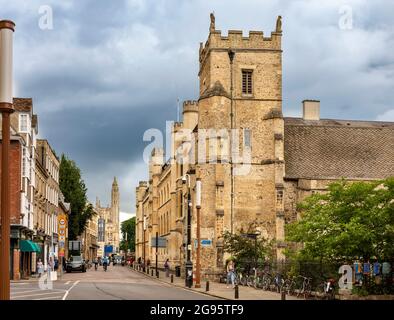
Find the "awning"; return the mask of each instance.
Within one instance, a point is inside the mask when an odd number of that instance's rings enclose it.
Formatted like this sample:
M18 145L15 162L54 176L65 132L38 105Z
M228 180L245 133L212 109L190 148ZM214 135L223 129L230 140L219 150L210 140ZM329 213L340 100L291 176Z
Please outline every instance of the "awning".
M39 245L32 241L28 240L20 240L19 246L21 252L36 252L40 253L41 251Z

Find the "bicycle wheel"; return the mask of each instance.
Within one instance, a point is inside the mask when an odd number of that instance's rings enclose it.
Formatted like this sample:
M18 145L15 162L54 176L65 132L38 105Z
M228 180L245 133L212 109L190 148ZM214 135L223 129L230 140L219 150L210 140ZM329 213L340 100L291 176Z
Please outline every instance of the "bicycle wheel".
M244 286L248 285L247 284L247 279L243 274L240 280L240 284Z
M254 284L254 276L248 276L247 281L247 283L248 287L252 287Z
M325 291L326 283L324 282L320 284L319 284L316 289L316 291L315 298L318 299L324 299L325 297Z

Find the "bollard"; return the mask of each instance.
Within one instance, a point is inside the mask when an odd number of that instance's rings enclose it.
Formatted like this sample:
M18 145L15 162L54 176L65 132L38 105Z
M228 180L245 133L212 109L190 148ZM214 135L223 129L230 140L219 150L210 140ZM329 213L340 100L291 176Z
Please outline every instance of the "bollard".
M156 274L157 278L159 278L159 272L158 270Z
M237 284L235 287L235 299L239 299L239 288Z
M173 283L173 275L171 273L171 283Z
M209 281L206 281L206 291L209 291Z
M153 268L151 271L151 275L153 278Z
M286 294L284 290L282 290L281 293L281 300L286 300Z

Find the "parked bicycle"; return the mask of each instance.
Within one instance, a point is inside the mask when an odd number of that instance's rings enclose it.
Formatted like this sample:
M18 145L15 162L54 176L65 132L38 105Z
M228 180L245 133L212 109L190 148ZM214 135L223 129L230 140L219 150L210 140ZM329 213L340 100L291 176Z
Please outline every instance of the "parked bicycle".
M319 285L318 286L316 292L317 290L316 298L321 298L327 300L335 300L335 292L336 288L335 283L335 279L332 279L332 278L325 281L323 282Z
M303 279L303 280L300 287L297 291L297 297L304 296L305 300L306 299L311 296L312 289L311 286L311 281L312 279L308 277L306 277L299 275L298 277Z

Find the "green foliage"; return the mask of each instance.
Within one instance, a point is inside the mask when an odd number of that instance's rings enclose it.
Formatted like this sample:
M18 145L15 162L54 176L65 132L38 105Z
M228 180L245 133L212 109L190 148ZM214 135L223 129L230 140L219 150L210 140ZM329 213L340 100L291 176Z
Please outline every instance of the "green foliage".
M227 231L223 234L224 238L224 251L232 255L231 260L235 260L238 267L243 268L251 265L260 264L265 261L270 254L272 250L272 244L262 237L258 236L256 240L252 238L246 236L246 233L241 232L237 234L233 234ZM250 231L247 233L255 233Z
M130 252L135 252L135 217L134 217L122 222L121 226L121 230L123 239L121 242L120 247L121 250L130 250ZM126 240L126 233L127 235L127 243Z
M363 286L354 286L352 289L352 294L360 296L368 296L369 292L368 292L367 288L366 288Z
M71 207L71 213L69 217L69 240L76 240L78 236L83 233L89 220L94 214L92 205L87 205L87 197L86 195L87 189L83 180L82 179L80 170L74 161L69 159L62 153L59 172L59 182L60 188L65 198L65 201L70 203Z
M288 241L303 243L302 248L296 250L297 259L318 259L322 261L350 261L357 258L367 260L373 257L382 260L394 257L394 246L392 245L394 237L394 178L389 178L383 181L371 182L355 182L351 183L344 180L330 184L326 194L315 194L305 199L298 207L301 212L301 219L286 226L286 235Z

